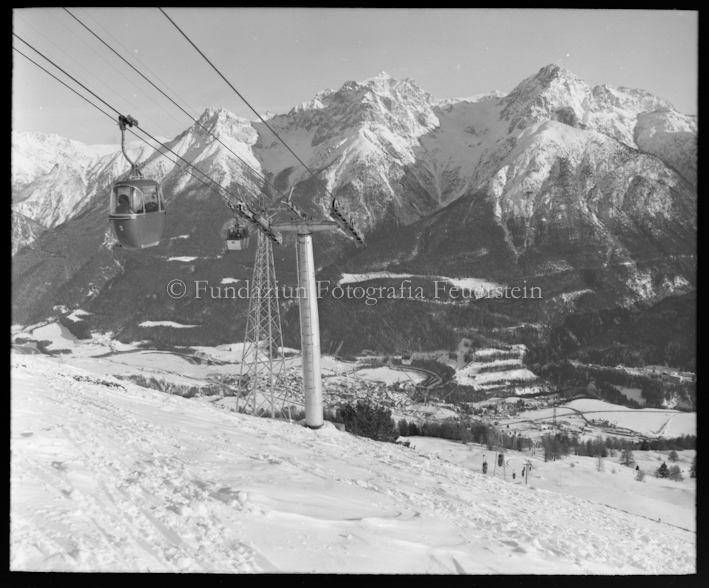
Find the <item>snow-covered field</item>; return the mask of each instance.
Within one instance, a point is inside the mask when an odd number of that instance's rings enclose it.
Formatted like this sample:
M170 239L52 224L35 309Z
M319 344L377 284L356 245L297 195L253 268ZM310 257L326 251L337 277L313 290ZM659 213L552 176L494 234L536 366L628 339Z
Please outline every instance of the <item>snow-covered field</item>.
M11 354L12 392L10 569L15 570L128 571L527 574L680 574L696 572L695 534L687 530L580 498L548 491L533 481L527 487L481 474L475 463L457 465L404 447L357 438L328 426L316 432L288 423L224 412L209 405L135 386L42 357Z
M193 328L199 325L186 325L174 322L175 321L144 321L137 326L144 327L150 327L161 326L177 328Z
M437 406L434 404L427 404L420 403L411 405L418 418L430 418L435 420L452 419L460 419L459 415L455 411L445 407ZM398 421L400 417L395 414L394 417ZM424 421L418 421L421 423Z
M633 409L608 403L603 401L591 399L578 399L565 405L571 408L588 413L588 418L601 419L614 422L617 426L627 428L644 435L671 437L685 435L697 435L696 414L671 410L651 409Z
M489 466L489 474L505 479L512 484L524 485L521 470L524 463L529 460L534 465L527 484L552 492L579 497L628 512L694 531L696 530L696 479L689 478L689 469L696 450L679 451L679 464L685 478L682 483L654 477L653 473L664 460L669 466L668 451L633 451L636 464L647 474L643 482L635 480L635 469L620 465L620 452L616 457L603 459L603 471L597 471L597 459L593 457L569 455L560 460L544 462L542 454L532 456L529 452L507 451L505 455L506 471L494 467L495 453L478 444L464 445L458 442L435 438L414 436L407 438L418 450L476 471L481 471L483 459L487 459ZM516 479L512 479L512 473L516 473Z
M521 344L510 345L511 349L485 348L476 350L475 353L476 357L480 357L503 353L514 355L522 356L526 353L527 349L525 345Z
M371 381L381 382L387 384L392 384L398 382L404 382L416 384L423 381L427 378L419 372L410 370L397 370L384 366L376 368L365 368L357 371L355 375L358 378Z
M576 426L585 426L586 420L608 421L618 427L628 429L644 436L665 438L697 434L697 412L683 412L667 409L635 409L594 399L578 399L557 407L556 412L557 417ZM551 406L543 409L523 411L513 418L514 421L529 420L552 420L554 410ZM578 413L583 413L583 417Z
M74 322L80 321L82 316L92 315L88 312L81 309L77 309L65 317L68 319Z
M418 277L411 274L400 274L383 271L372 272L361 274L350 274L346 273L342 274L342 277L338 283L338 285L346 284L385 278L390 279Z
M177 354L146 350L133 353L124 353L102 358L92 357L77 357L65 356L62 361L66 364L81 368L94 373L125 377L142 376L146 378L158 379L166 385L176 386L201 387L207 382L212 374L229 375L233 377L238 377L240 372L240 364L228 364L217 366L191 361L190 357Z
M77 338L64 326L56 322L52 322L31 331L31 337L39 341L46 340L53 341L47 346L47 350L66 349L72 350L79 344Z
M398 279L417 278L429 281L444 281L449 283L455 287L473 291L479 289L484 291L493 290L499 286L500 284L477 278L451 278L443 276L434 276L392 273L385 271L379 271L360 274L355 274L343 273L338 285L367 281L377 279Z
M477 360L495 354L505 354L508 358L494 360L489 362L473 361L464 366L456 372L456 380L460 385L473 386L479 390L492 389L508 381L523 380L530 382L538 378L535 374L523 366L522 359L526 351L526 346L518 345L510 350L505 350L493 348L487 348L476 350L474 355ZM518 395L522 395L534 393L535 387L520 386L516 388ZM480 371L492 368L500 371Z
M503 383L507 381L518 380L534 380L538 378L533 372L525 368L520 368L502 371L488 372L480 374L476 373L472 373L462 370L456 374L456 379L460 385L474 386L479 387L495 383Z
M223 344L215 347L203 346L194 346L191 348L211 358L221 361L232 363L239 363L242 361L244 349L244 343L240 342L239 343ZM289 356L300 354L300 350L286 347L280 347L279 351ZM266 342L261 341L259 349L262 352ZM247 360L253 357L253 353L251 351L247 356ZM262 353L263 358L267 357L266 353Z
M632 399L639 403L641 406L646 404L646 400L642 397L642 393L641 389L637 388L632 388L616 385L613 386L627 398Z

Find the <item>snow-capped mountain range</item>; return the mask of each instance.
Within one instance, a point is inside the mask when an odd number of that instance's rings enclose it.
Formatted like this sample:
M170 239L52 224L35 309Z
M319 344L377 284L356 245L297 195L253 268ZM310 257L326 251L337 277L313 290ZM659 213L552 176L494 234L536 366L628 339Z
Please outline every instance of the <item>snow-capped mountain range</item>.
M601 272L599 282L613 283L613 303L630 304L637 300L654 300L693 287L695 255L697 118L678 113L668 101L641 90L607 86L591 87L570 72L551 64L523 81L506 96L496 92L457 99L436 99L410 79L397 80L383 72L363 82L348 81L338 90L324 90L284 114L268 113L267 122L318 178L316 182L261 121L248 121L222 109L206 109L197 123L164 144L234 194L236 186L257 197L265 182L242 162L270 180L282 194L294 186L294 201L312 215L325 215L333 193L367 236L384 231L391 240L345 261L348 271L398 270L490 279L503 275L532 276L592 268ZM38 242L24 242L24 258L15 265L24 275L59 247L82 250L64 269L42 269L75 293L76 303L117 271L114 264L97 258L108 255L107 195L110 184L129 170L119 147L86 146L55 136L13 133L13 210L51 230L64 223L62 231L46 230ZM170 209L166 243L141 256L195 255L218 256L223 246L220 233L230 220L219 197L191 176L169 151L132 145L131 156L139 160L145 175L162 181ZM19 284L17 307L50 308L56 289L22 296L24 285ZM91 258L102 276L99 281L76 274ZM322 237L327 247L342 248L343 238ZM32 272L32 289L41 278ZM187 233L189 240L169 240ZM203 130L207 127L222 143Z
M317 170L331 192L350 187L363 195L356 212L366 228L376 224L378 209L392 204L402 222L411 222L480 187L500 173L509 157L508 140L535 134L541 124L553 120L586 132L560 136L554 124L542 128L541 143L555 142L567 150L591 139L591 130L642 152L652 154L679 171L691 184L696 184L696 118L680 114L667 101L640 90L602 86L592 88L567 71L551 64L519 84L507 97L497 92L457 99L436 99L418 87L412 79L396 80L384 72L361 83L346 82L339 91L325 90L282 115L271 115L268 123L312 170ZM93 197L104 196L105 187L129 169L117 145L88 146L54 135L13 132L12 177L14 209L50 229L80 213ZM201 128L207 128L260 173L289 186L308 180L310 175L261 122L244 120L222 109L207 109L196 124L165 145L211 175L213 166L229 169L236 158ZM173 154L162 157L143 142L128 144L128 153L144 163L144 172L160 179L181 173L183 167L172 164ZM236 160L236 173L221 178L238 180L254 175ZM515 188L510 185L502 197L512 196ZM497 196L499 181L488 187ZM514 175L534 167L536 160ZM539 152L541 145L527 145ZM549 173L536 174L542 181Z

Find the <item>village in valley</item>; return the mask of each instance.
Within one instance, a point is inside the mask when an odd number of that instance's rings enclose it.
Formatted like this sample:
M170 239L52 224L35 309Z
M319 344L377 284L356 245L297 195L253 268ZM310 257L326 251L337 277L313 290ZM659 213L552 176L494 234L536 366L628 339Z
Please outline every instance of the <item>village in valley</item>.
M542 435L563 433L584 439L605 436L621 437L637 443L644 439L694 434L696 416L685 398L670 397L660 407L635 409L598 399L595 380L591 377L585 390L568 397L551 378L540 378L524 365L525 345L510 345L493 348L471 349L469 340L462 339L458 353L449 351L379 355L367 350L349 359L325 356L321 358L323 403L326 413L334 417L343 406L361 401L388 408L394 421L452 423L481 422L526 439L539 446ZM252 412L252 403L240 396L239 382L245 381L241 364L244 345L240 344L178 349L168 351L118 343L108 335L95 335L89 340L79 340L59 322L51 321L12 333L13 350L26 353L39 353L38 347L63 363L205 402L228 411ZM298 350L283 348L284 366L275 383L275 391L285 415L289 410L291 417L304 411L301 358ZM696 375L663 366L636 368L585 365L573 360L569 365L592 374L626 374L631 376L651 378L666 387L674 385L695 386ZM269 374L265 369L251 386L257 390L269 390ZM619 387L630 399L643 400L639 389ZM266 406L269 400L264 392L254 406ZM474 400L461 399L460 389L477 396ZM259 408L256 414L267 414L267 409Z

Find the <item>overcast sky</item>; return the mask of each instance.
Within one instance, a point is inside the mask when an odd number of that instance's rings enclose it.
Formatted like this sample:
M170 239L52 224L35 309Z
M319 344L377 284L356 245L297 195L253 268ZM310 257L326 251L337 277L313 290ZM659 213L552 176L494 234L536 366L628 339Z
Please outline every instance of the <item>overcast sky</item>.
M520 82L551 62L564 67L591 85L605 84L643 89L668 100L683 114L697 114L698 14L690 11L522 10L241 9L192 9L168 8L166 12L259 113L284 113L326 88L339 89L347 80L362 81L384 71L396 78L412 77L422 89L438 98L462 97L497 90L509 92ZM222 107L249 119L257 118L157 8L70 8L71 12L195 117L208 107ZM61 8L31 8L13 10L13 31L71 73L117 110L132 115L152 135L173 138L193 123ZM90 144L121 142L116 124L13 50L13 130L53 133ZM67 79L15 37L12 45L63 79ZM70 84L115 117L114 113L69 80Z

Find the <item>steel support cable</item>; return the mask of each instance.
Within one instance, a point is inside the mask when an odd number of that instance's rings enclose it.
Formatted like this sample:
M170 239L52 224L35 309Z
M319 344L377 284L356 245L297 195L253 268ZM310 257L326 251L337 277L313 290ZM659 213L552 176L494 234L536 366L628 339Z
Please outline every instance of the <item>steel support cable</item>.
M69 86L63 81L47 70L42 66L26 55L14 46L13 49L44 71L49 75L61 83L66 87L105 115L110 119L115 122L114 117L112 116L89 100L74 89ZM217 191L197 176L193 174L188 170L182 168L182 170L203 184L208 189L216 192ZM131 130L128 131L138 139L147 143L143 138L139 136ZM174 162L177 166L177 162Z
M158 80L174 94L177 95L177 92L165 82L143 62L137 54L132 54L130 50L123 45L119 39L117 39L93 17L83 9L81 9L82 13L88 18L90 19L129 54L139 62L146 70L150 72L152 76ZM181 100L191 111L192 109L193 116L197 116L197 112L185 101Z
M261 121L286 148L296 159L324 188L327 193L334 199L334 197L327 187L322 181L295 153L266 121L261 116L245 98L227 79L219 70L193 42L172 19L168 16L162 8L157 7L164 15L196 50L210 65L217 73L241 99Z
M330 261L333 266L342 273L344 273L332 257L325 248L318 244L318 246ZM387 321L383 321L385 325L389 328L392 333L396 334L396 332ZM421 326L422 332L426 333L426 331L421 324L417 317L414 315L416 322ZM387 308L390 317L393 318L396 323L400 324L400 321L396 320L391 311ZM376 337L372 337L371 331L367 330L369 336L376 341ZM413 380L408 372L404 372L414 384ZM430 343L433 343L429 335L428 339ZM295 211L297 215L297 211Z
M26 55L20 50L13 46L14 50L44 71L49 75L64 85L70 90L86 101L108 117L115 121L114 117L98 106L93 103L84 96L74 89L69 86L64 82L46 69L31 58Z
M280 194L280 192L271 183L240 156L224 143L189 113L162 90L147 77L124 58L80 20L67 9L63 8L66 12L102 43L110 50L150 84L201 128L221 144L258 177L265 182Z
M161 142L146 131L140 127L140 130L159 145L170 152L189 166L201 174L229 196L234 198L238 201L243 201L241 194L236 195L226 189L204 172L200 170L169 147ZM233 202L222 194L211 188L214 191L223 199L225 203L230 209L234 210L235 207ZM160 153L159 149L154 148L156 152ZM248 194L251 198L255 198L252 194ZM247 191L244 187L242 191ZM180 169L184 171L184 167ZM238 190L241 193L241 189Z
M80 63L60 47L50 40L45 37L45 40L52 45L57 51L62 53L87 73L95 78L95 81L99 82L109 90L109 92L113 92L104 81L92 75L85 66ZM40 32L19 15L18 16L25 24L39 35L44 36ZM55 57L58 63L64 66L69 71L69 66L65 64L57 57ZM87 86L93 88L98 92L98 90L91 83L84 81ZM131 102L127 100L126 101L137 110L140 110ZM76 72L76 77L81 80L82 80L81 76Z
M90 93L104 104L109 108L121 116L122 113L112 106L107 102L90 90L83 84L77 80L67 72L63 69L55 64L52 60L47 57L42 53L36 49L30 44L13 32L13 35L32 49L46 60L53 65L68 77L78 84L83 88ZM215 184L221 189L233 196L232 194L213 180L206 174L197 168L173 151L173 150L161 143L146 131L142 129L140 130L143 132L156 142L159 145L170 151L175 155L184 161L189 165ZM232 207L230 202L227 199L227 203L230 208ZM140 137L133 132L135 136L142 140L145 140ZM56 76L51 76L60 81ZM221 194L218 194L223 198L225 197ZM42 70L47 71L43 67ZM15 48L15 50L20 51Z
M13 32L14 35L70 78L112 110L120 115L121 113L97 95L36 49ZM159 145L168 150L202 175L230 196L234 195L192 164L144 130L145 129L139 129ZM114 118L64 82L15 47L12 48L22 55L69 89L78 95L114 121ZM203 183L206 187L215 192L224 200L229 208L233 210L233 203L222 194L218 192L199 178L184 168L180 168L193 177ZM145 139L136 134L134 131L129 131L137 138L145 142L148 146L152 147ZM237 195L237 200L242 200ZM156 151L160 151L153 147ZM177 165L176 161L173 162Z
M165 12L162 8L157 7L163 14L193 47L203 58L242 100L262 122L319 184L323 187L325 191L332 199L332 210L340 220L344 222L344 228L338 220L338 225L342 230L350 233L358 241L363 243L363 238L348 219L343 218L341 213L336 210L335 205L336 200L333 194L328 190L327 186L295 153L266 121L228 80L219 70L182 30Z
M211 62L192 42L186 34L174 23L175 22L166 15L162 9L160 9L166 17L183 35L192 45L203 57L217 72L224 80L237 94L249 107L264 123L274 134L286 147L296 158L310 174L318 180L321 184L322 186L322 182L320 182L319 177L318 179L315 175L297 156L278 135L262 118L253 108L248 102L228 81ZM216 184L217 183L213 181L215 180L211 180L211 178L199 170L191 164L185 160L171 149L163 144L161 143L151 135L142 129L141 129L142 131L157 143L170 151L175 155L184 161L189 165L204 175L209 179ZM115 110L114 108L97 96L92 92L90 92L110 108L113 110ZM225 199L226 202L229 207L233 209L233 205L232 205L231 201ZM385 321L384 321L388 328L394 333L395 333L394 329ZM404 372L409 378L412 382L414 385L415 383L411 377L407 372ZM327 187L323 185L327 193L330 194L331 197L332 195L327 188ZM226 189L222 187L217 184L221 189L230 194ZM53 62L45 57L48 61L57 67ZM31 47L31 46L18 36L18 38L27 44ZM327 254L333 262L334 264L334 260ZM83 86L86 90L85 86L82 85L84 84L79 84ZM223 198L224 198L221 194L219 195ZM75 19L79 22L82 22L77 20L79 19ZM69 75L65 73L67 72L63 72L67 75ZM177 105L175 102L176 106L178 106L180 105ZM91 91L87 89L89 92ZM371 333L370 331L370 335L371 337ZM57 68L60 69L61 71L61 68ZM81 23L82 25L84 24L82 23ZM339 266L338 269L340 269ZM182 110L184 111L183 108ZM391 317L391 312L390 315ZM69 14L71 14L70 12ZM76 18L75 16L74 18ZM13 34L15 34L14 32ZM17 36L16 34L15 36ZM132 65L131 67L133 67ZM140 73L139 71L138 73ZM69 77L71 77L70 75ZM74 79L73 77L72 79ZM75 79L74 81L76 81ZM117 110L116 112L118 112ZM193 177L195 177L194 175ZM93 35L93 32L92 33ZM41 56L41 53L40 54ZM174 104L174 101L173 102ZM269 184L270 186L270 183Z
M92 91L79 81L68 73L54 62L14 32L11 34L14 36L46 60L63 73L69 77L96 98L109 108L118 114L122 114L120 112L99 96Z
M331 262L331 265L335 267L340 273L344 273L340 267L329 253L323 246L316 242L316 243L319 248ZM382 322L386 325L393 334L397 332L388 322L383 320ZM391 311L387 309L388 314L396 323L400 324L400 321L396 320ZM365 329L371 338L380 343L375 336L374 338L370 330L365 328ZM424 333L426 333L426 331L418 320L418 318L414 316L414 317ZM404 372L415 386L415 383L408 372ZM429 335L429 343L433 343ZM338 302L341 302L338 298Z
M51 64L100 101L110 109L120 115L123 114L95 93L57 64L17 34L13 32L12 34ZM144 133L159 145L168 150L191 167L197 171L210 181L215 184L218 188L240 201L244 200L241 195L236 196L215 181L171 149L159 141L143 129L140 130ZM233 203L229 198L225 198L221 193L217 192L218 195L222 198L227 206L233 211L236 209ZM144 141L146 140L132 132L133 133L136 137ZM257 200L255 196L248 194L252 199ZM57 76L52 76L59 81L62 81L55 77ZM211 190L216 192L212 187ZM193 174L189 174L195 177Z
M108 64L115 72L123 77L127 82L131 84L140 92L144 94L159 108L160 106L156 101L132 81L122 72L116 68L113 64L108 61L86 42L73 31L51 12L47 10L48 13L71 34L78 39L89 49L102 60ZM180 124L170 113L167 113L174 121ZM161 127L162 130L168 134L170 133ZM138 109L141 114L146 114L141 111Z
M278 134L261 116L245 98L229 81L209 59L165 12L160 6L159 9L164 15L183 36L216 72L255 114L261 121L311 175L314 178L320 183L328 194L334 199L334 197L327 187L292 150ZM394 329L384 321L393 333ZM409 378L413 381L409 374Z

